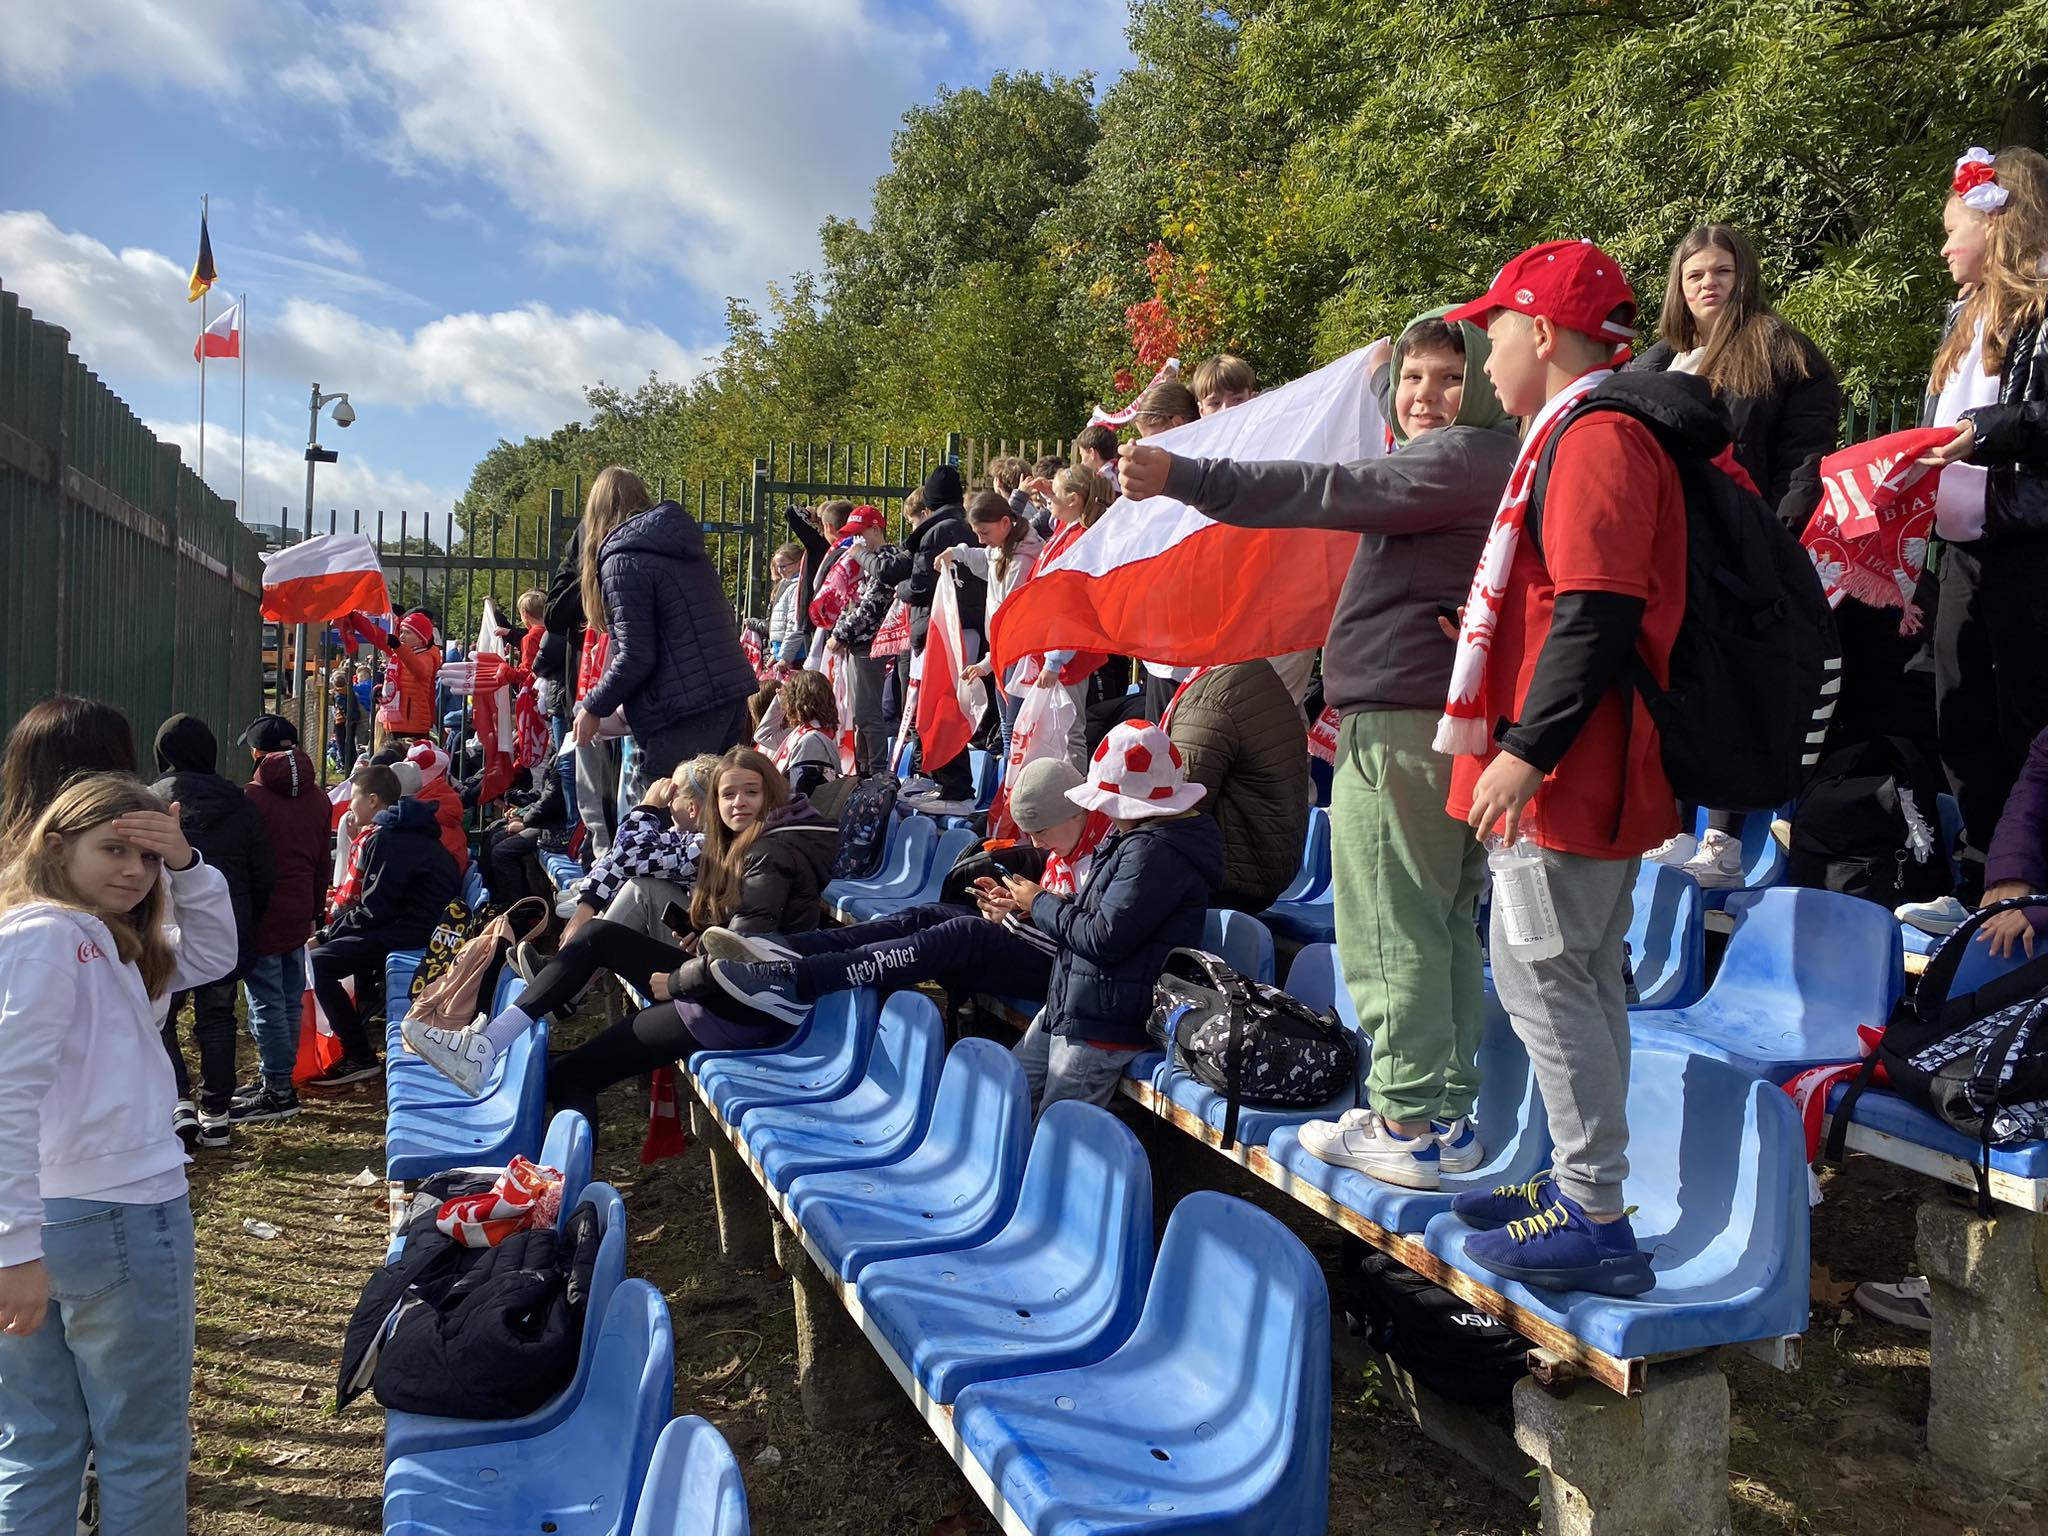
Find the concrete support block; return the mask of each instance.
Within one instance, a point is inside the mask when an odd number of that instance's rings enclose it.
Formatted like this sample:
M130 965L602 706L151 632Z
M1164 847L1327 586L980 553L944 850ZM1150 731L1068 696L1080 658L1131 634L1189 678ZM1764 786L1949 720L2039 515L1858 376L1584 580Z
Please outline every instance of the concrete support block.
M727 1262L742 1269L764 1268L771 1260L770 1228L778 1225L750 1169L724 1135L715 1131L705 1139L712 1172L714 1200L721 1254Z
M1563 1396L1554 1396L1529 1378L1519 1383L1514 1391L1515 1441L1540 1467L1541 1528L1545 1536L1728 1536L1731 1526L1728 1486L1729 1393L1726 1380L1710 1356L1654 1367L1643 1395L1625 1399L1596 1384L1582 1382Z
M1379 1354L1363 1338L1350 1334L1340 1314L1334 1318L1333 1355L1340 1369L1364 1372L1383 1405L1408 1416L1427 1438L1459 1455L1501 1491L1526 1501L1531 1473L1536 1469L1515 1443L1510 1429L1493 1415L1474 1407L1444 1399L1419 1382L1391 1358Z
M1917 1248L1932 1288L1931 1391L1928 1421L1928 1447L1945 1462L1992 1483L2048 1491L2048 1217L2001 1205L1990 1220L1946 1197L1924 1201L1919 1210Z
M849 1316L831 1283L822 1275L794 1239L782 1237L778 1223L777 1243L791 1277L797 1350L796 1363L800 1398L806 1420L816 1428L833 1429L868 1425L882 1418L904 1403L903 1395L876 1351Z

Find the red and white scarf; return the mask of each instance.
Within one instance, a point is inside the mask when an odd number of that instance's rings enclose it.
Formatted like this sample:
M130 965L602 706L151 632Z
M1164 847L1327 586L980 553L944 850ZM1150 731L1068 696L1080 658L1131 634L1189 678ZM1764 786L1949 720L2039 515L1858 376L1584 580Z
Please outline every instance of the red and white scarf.
M1085 881L1095 851L1112 829L1112 823L1106 815L1098 811L1090 811L1073 851L1065 855L1049 853L1041 884L1042 890L1071 899Z
M1498 616L1528 510L1537 458L1559 418L1572 404L1610 376L1612 370L1602 368L1581 375L1552 398L1536 416L1522 442L1483 550L1464 608L1448 701L1433 740L1434 749L1443 754L1483 756L1491 744L1490 722L1486 718L1486 671Z

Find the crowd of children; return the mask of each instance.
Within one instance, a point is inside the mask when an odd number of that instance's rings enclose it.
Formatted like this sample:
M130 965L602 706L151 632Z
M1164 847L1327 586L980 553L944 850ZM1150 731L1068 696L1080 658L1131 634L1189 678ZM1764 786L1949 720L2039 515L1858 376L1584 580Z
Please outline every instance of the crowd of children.
M294 718L266 714L239 734L249 773L225 773L214 731L188 714L163 722L146 787L127 720L91 700L45 700L15 724L0 777L0 1425L0 1526L59 1530L92 1447L107 1530L181 1532L194 1295L186 1151L299 1113L298 1093L378 1076L371 1030L390 953L424 947L458 900L472 850L493 906L547 892L537 855L571 853L584 872L554 909L561 928L518 945L519 1001L464 1029L405 1022L404 1043L472 1094L510 1044L610 971L651 1003L549 1063L549 1098L596 1121L599 1092L699 1049L776 1044L830 991L926 984L1047 1000L1018 1047L1035 1103L1109 1100L1131 1052L1147 1047L1154 984L1172 948L1198 946L1211 907L1265 908L1294 874L1313 796L1306 743L1319 708L1335 720L1331 818L1337 952L1372 1055L1364 1105L1300 1133L1313 1154L1410 1189L1477 1166L1483 966L1534 1067L1555 1149L1553 1169L1529 1184L1457 1196L1477 1263L1530 1286L1638 1295L1655 1282L1628 1220L1626 929L1641 861L1680 863L1708 886L1741 878L1733 819L1679 804L1645 688L1666 685L1687 607L1689 509L1707 473L1737 477L1796 535L1821 502L1820 459L1838 444L1841 395L1827 358L1768 305L1757 254L1737 230L1706 224L1673 251L1657 340L1639 353L1636 293L1617 261L1590 241L1550 241L1511 258L1482 296L1419 314L1371 358L1391 451L1356 464L1256 463L1176 454L1146 440L1254 396L1251 368L1227 355L1150 386L1133 405L1134 442L1099 421L1078 435L1074 461L998 459L975 486L944 464L904 503L900 543L879 507L836 502L792 514L760 628L747 642L694 518L620 467L599 474L556 580L522 597L509 685L547 727L500 775L441 745L442 650L431 613L343 620L344 642L382 667L339 667L318 743L349 769L345 805L330 799ZM1933 555L1905 608L1839 607L1843 679L1831 750L1873 732L1932 741L1962 807L1962 886L1901 913L1934 931L2048 883L2048 405L2048 160L2017 148L1960 160L1943 220L1957 299L1931 358L1925 424L1953 430L1921 466L1942 471ZM1228 525L1354 532L1359 544L1320 655L1196 669L1052 649L995 671L982 658L989 618L1092 528L1117 496L1171 496ZM944 582L952 585L964 679L983 690L981 740L999 752L1032 690L1066 690L1071 734L1007 787L1016 839L975 848L934 903L845 929L820 925L848 790L908 754L942 802L972 801L964 751L927 763L911 707ZM1541 869L1550 942L1523 943L1503 902L1478 933L1490 845ZM1997 951L2034 953L2048 908L2003 914L1981 936ZM339 1055L312 1074L299 1064L309 987ZM235 1010L244 993L258 1071L238 1085ZM1926 724L1911 719L1914 673L1932 670ZM177 1037L189 997L197 1089Z

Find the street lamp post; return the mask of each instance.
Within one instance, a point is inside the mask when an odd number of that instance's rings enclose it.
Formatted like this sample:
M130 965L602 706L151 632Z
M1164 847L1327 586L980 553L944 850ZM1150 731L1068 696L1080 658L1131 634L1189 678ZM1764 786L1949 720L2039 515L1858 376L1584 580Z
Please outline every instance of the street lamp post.
M346 392L323 393L318 383L313 382L310 393L308 445L305 452L306 470L306 489L302 537L312 537L316 469L319 462L333 463L338 461L338 452L319 446L318 435L320 414L323 408L333 404L335 425L344 429L353 424L355 415ZM294 673L293 692L295 699L305 682L304 663L306 655L307 627L302 623L295 627L292 665Z

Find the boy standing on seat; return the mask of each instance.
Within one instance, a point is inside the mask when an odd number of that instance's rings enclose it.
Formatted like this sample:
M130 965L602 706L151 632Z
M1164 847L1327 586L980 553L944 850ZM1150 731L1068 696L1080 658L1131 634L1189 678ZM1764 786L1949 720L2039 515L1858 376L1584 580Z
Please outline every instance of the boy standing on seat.
M1636 658L1664 685L1685 602L1688 523L1677 468L1645 424L1612 409L1564 416L1611 373L1617 352L1633 336L1634 294L1616 260L1587 241L1541 244L1508 263L1484 296L1445 317L1485 324L1492 347L1485 369L1505 409L1531 418L1465 604L1449 700L1435 746L1456 756L1448 808L1482 839L1526 837L1539 853L1564 948L1551 959L1518 956L1506 938L1503 904L1494 904L1490 953L1496 990L1537 1072L1554 1146L1554 1174L1522 1189L1460 1195L1452 1208L1485 1231L1469 1240L1467 1254L1491 1272L1537 1287L1635 1296L1655 1283L1623 1207L1630 1052L1623 949L1640 855L1677 831L1676 812L1655 726L1626 674ZM1533 496L1537 459L1557 432L1552 471L1540 503Z

